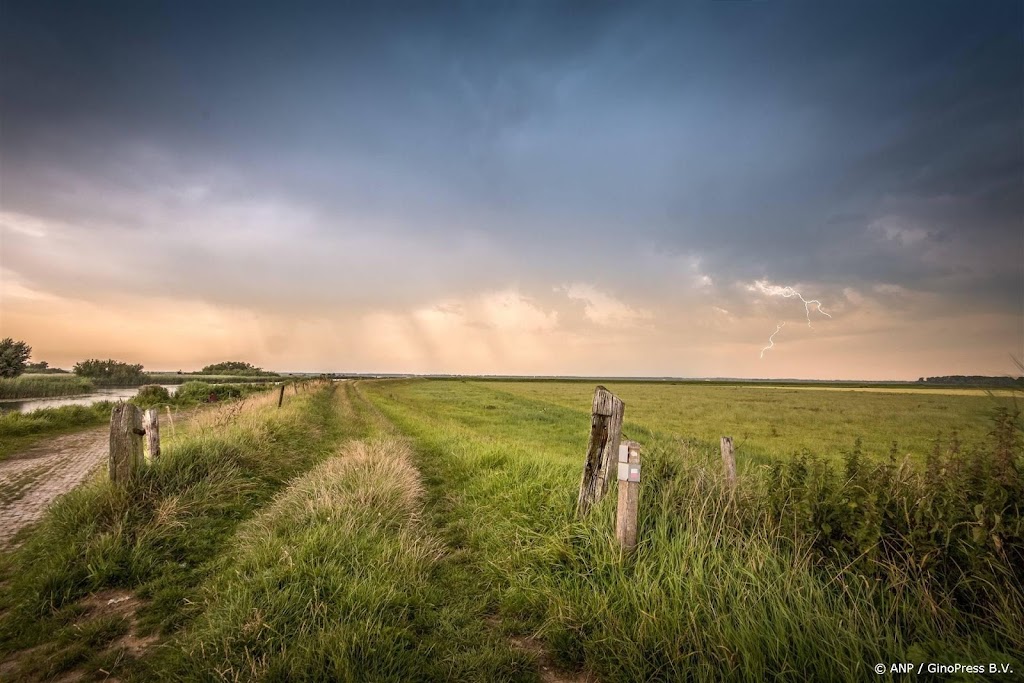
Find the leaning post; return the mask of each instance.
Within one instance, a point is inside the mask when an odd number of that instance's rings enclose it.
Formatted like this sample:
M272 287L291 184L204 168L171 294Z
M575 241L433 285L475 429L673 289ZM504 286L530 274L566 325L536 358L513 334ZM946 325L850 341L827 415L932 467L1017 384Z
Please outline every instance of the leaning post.
M285 385L283 382L280 387L279 398L277 407L280 408L282 405L283 400L285 391Z
M593 397L591 430L577 504L577 513L582 516L586 514L595 503L599 502L606 492L609 485L609 480L621 439L621 433L624 410L624 402L602 386L597 386Z
M616 536L620 544L621 549L626 553L633 551L637 543L638 511L639 493L641 476L640 445L632 441L626 441L619 446L618 453L618 503L616 521Z
M145 411L143 417L143 426L149 453L149 462L154 463L160 458L161 450L159 428L159 408L150 408Z
M110 429L109 474L111 482L122 483L131 478L143 460L143 448L142 437L145 432L142 426L142 411L133 404L120 402L112 409Z

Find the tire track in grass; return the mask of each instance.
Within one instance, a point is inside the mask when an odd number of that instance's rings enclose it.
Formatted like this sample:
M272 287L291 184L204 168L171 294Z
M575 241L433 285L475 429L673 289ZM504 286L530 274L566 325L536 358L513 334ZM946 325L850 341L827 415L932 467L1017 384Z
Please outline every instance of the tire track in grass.
M472 504L463 499L471 481L480 474L477 466L482 465L486 468L500 467L504 461L503 456L485 457L470 465L474 448L486 450L496 445L477 443L480 437L471 428L450 417L459 414L458 404L449 405L443 416L403 401L401 405L403 416L410 419L397 420L393 393L388 390L388 384L382 382L370 384L378 401L387 405L384 411L371 399L364 397L383 418L417 440L416 458L419 463L427 493L425 514L452 551L439 578L456 589L470 605L475 627L485 629L531 663L532 674L545 683L596 683L597 677L585 670L569 671L557 662L536 632L514 621L505 621L500 617L503 585L496 576L484 550L478 546L473 529L498 522L494 519L470 516ZM450 450L426 437L414 422L425 423L439 428L457 446ZM517 519L507 518L500 523L516 525ZM548 405L555 412L570 412L564 408ZM523 527L522 531L528 536L534 531ZM554 422L563 422L564 415Z

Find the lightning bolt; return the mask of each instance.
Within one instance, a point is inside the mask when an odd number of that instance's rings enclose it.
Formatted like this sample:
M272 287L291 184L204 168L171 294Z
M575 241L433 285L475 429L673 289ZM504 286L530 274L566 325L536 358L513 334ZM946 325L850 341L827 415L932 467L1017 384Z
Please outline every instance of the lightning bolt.
M810 305L814 303L817 311L831 319L833 317L823 310L821 302L815 299L807 300L797 291L791 287L785 287L780 295L786 298L798 297L805 305L805 311L808 327L813 328L810 317Z
M813 329L810 316L812 303L818 312L831 319L831 315L823 309L821 302L816 299L805 299L802 294L791 286L770 285L767 281L759 280L747 286L747 290L760 292L769 296L776 296L786 298L798 298L805 304L805 314L808 327ZM781 321L769 339L769 345L762 349L760 356L763 360L765 350L770 350L774 345L773 338L786 323Z
M765 351L767 351L774 347L774 338L785 324L784 320L778 324L776 329L774 333L770 336L769 341L769 345L763 348L760 353L760 358L763 359Z

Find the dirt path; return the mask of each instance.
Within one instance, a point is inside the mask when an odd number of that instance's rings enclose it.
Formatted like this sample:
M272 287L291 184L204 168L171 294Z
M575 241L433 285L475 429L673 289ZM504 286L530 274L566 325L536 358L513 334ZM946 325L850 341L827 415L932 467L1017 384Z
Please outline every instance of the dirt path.
M106 460L109 445L109 427L103 426L83 431L59 436L35 445L0 462L0 547L6 546L21 529L41 519L47 508L57 497L83 482L93 470Z

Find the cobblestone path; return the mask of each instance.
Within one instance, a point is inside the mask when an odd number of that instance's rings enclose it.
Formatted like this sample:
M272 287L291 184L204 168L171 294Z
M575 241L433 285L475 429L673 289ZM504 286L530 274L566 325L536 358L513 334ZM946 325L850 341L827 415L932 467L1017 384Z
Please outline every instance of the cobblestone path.
M47 508L55 499L81 483L106 460L109 444L109 427L104 426L50 439L35 445L0 462L0 547L5 547L21 529L41 519Z

